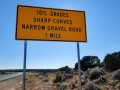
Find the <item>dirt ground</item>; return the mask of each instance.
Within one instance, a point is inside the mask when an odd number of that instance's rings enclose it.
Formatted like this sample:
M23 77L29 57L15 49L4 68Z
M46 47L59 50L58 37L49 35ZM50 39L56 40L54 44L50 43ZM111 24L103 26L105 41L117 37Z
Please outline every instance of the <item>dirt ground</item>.
M27 73L26 78L26 90L79 90L79 85L78 85L79 83L78 75L77 71L76 73L74 72L73 74L61 73L57 74L59 73L53 72L55 73ZM18 76L20 77L13 78L5 81L0 82L0 90L22 90L22 76ZM112 81L112 78L111 73L107 73L106 76L107 82L104 84L98 85L96 84L94 85L98 87L101 88L100 90L120 90L120 81ZM92 82L88 78L87 81L85 85L83 86L82 90L86 90L88 89L83 89L85 88L83 87L88 87L87 85ZM55 75L59 75L58 76L57 80L58 81L55 81L56 77L57 76ZM98 90L100 89L94 89L94 90ZM91 90L93 89L90 89L89 90ZM60 74L61 76L59 76ZM61 79L62 76L62 80ZM111 89L110 88L111 86Z
M67 83L71 83L78 79L76 74L74 77L74 81L73 79L69 80L64 81L66 82L56 83L58 84L53 83L54 79L55 79L55 75L57 74L53 73L48 73L44 75L45 74L31 73L27 73L26 78L26 90L59 90L58 87L60 84L61 86L61 83L66 86L67 84L70 85ZM20 76L6 81L0 82L0 90L22 90L22 76ZM79 90L77 89L71 89L74 90ZM60 90L62 90L61 88ZM67 88L66 90L68 90Z
M22 84L22 76L18 76L20 77L16 77L5 81L0 82L0 90L17 90L15 89L18 85ZM22 90L22 89L21 88L21 90Z

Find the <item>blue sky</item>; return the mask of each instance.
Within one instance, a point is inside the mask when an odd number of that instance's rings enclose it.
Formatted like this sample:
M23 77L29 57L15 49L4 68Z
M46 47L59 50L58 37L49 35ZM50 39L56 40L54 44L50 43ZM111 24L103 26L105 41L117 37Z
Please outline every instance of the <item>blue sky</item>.
M120 38L119 40L120 32L120 0L0 0L0 69L14 69L23 68L23 64L24 46L24 41L15 40L16 20L17 5L24 5L41 7L58 8L62 9L79 10L85 11L86 15L87 38L89 40L85 43L80 42L80 57L82 58L83 56L90 55L94 55L99 57L101 61L103 60L105 55L108 53L114 52L116 51L120 51ZM40 41L28 41L27 62L27 68L34 69L41 68L39 69L46 68L58 68L67 65L71 67L75 67L74 66L77 61L77 46L75 42L60 42Z

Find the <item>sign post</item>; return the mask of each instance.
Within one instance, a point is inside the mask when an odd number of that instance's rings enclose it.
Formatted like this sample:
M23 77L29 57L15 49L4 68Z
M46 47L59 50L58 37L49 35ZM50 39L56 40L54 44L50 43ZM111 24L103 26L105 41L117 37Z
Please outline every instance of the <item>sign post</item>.
M79 89L82 90L81 79L81 67L80 63L81 65L80 60L80 51L79 46L79 42L77 42L77 48L78 60L78 69L79 77L78 75L79 79L79 86L80 84Z
M24 46L24 57L23 82L23 90L25 90L25 84L26 68L26 64L27 46L27 42L26 40L31 40L48 41L60 41L73 42L77 42L77 46L78 61L79 79L80 86L80 90L82 90L81 81L81 74L80 61L80 57L79 44L78 42L87 42L86 26L85 13L84 11L70 10L60 9L48 8L40 7L26 6L22 5L18 5L17 8L17 12L16 29L16 34L15 36L16 40L25 40Z
M27 41L24 41L24 56L23 69L23 78L22 83L23 81L22 86L23 84L23 90L25 90L25 83L26 71L26 63L27 51Z

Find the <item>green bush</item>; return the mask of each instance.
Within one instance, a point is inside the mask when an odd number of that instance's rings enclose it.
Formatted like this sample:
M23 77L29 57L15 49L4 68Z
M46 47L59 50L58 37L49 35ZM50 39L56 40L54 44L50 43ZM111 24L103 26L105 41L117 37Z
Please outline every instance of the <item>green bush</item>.
M120 82L117 80L111 80L109 84L110 89L111 88L115 88L118 83L119 85Z
M106 65L104 61L103 61L100 63L100 67L106 67Z
M54 79L53 83L57 83L60 82L61 83L63 79L62 75L60 74L56 74L56 78Z
M94 83L100 85L98 84L102 85L106 83L107 81L106 77L104 76L102 76L96 80L94 80Z
M65 73L64 75L63 73L63 81L65 81L73 78L73 74L69 74Z
M67 73L71 73L72 71L72 69L67 66L63 67L62 67L58 69L59 71Z
M89 70L88 75L89 75L89 79L92 80L98 79L102 74L102 72L100 68L99 67L95 67L95 68Z
M72 90L76 88L77 88L77 87L75 83L71 83L69 86L71 90L72 88Z
M67 90L67 84L61 84L60 88L58 89L61 90Z
M86 86L84 90L103 90L101 89L92 83L90 83L87 85Z
M68 85L66 84L57 83L55 84L57 88L57 90L67 90Z
M114 73L113 71L112 77L113 75L113 79L118 80L120 80L120 69L116 70Z
M56 87L59 88L60 88L61 84L62 83L55 83Z
M84 75L82 75L81 78L81 83L83 87L87 82L87 77Z
M120 69L120 52L113 52L115 53L107 54L104 59L105 65L105 67L109 70L113 70L111 71L115 70Z
M81 68L84 72L85 71L89 68L93 68L97 66L100 66L100 59L96 56L85 56L80 60ZM78 69L78 63L75 64L75 69Z

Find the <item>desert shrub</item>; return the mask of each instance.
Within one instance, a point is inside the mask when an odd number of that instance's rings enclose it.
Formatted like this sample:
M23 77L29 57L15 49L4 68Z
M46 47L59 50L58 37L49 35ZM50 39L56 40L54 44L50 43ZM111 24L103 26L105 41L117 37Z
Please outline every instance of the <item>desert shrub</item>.
M89 84L85 86L84 90L103 90L101 89L92 83L89 83Z
M43 82L48 82L49 80L48 79L44 79Z
M63 78L61 74L56 74L56 78L53 80L53 84L54 83L62 82Z
M69 74L65 73L63 76L63 81L65 81L73 78L73 74Z
M32 74L28 73L27 72L25 79L27 80L31 80L32 78Z
M55 84L57 88L60 88L61 84L62 83L57 83Z
M109 84L110 89L111 88L115 88L118 83L120 83L118 80L111 80Z
M117 90L120 90L120 82L117 86Z
M92 80L96 79L100 77L100 72L98 71L94 71L92 72L91 72L90 76L90 80Z
M116 70L116 71L112 73L113 79L120 80L120 69Z
M81 68L84 72L85 71L89 68L93 68L97 66L100 66L100 59L96 56L85 56L80 60ZM75 64L75 69L78 69L78 63Z
M71 83L69 86L71 90L72 88L72 90L77 87L75 83Z
M102 74L100 68L98 67L94 67L96 68L90 69L91 70L87 73L89 74L89 79L92 80L98 79L101 75Z
M76 80L75 83L78 84L78 80Z
M69 73L73 72L72 71L72 69L67 66L57 69L62 72Z
M3 71L1 71L0 74L1 75L7 74L7 72Z
M100 64L100 67L106 67L106 64L103 60Z
M94 80L94 83L97 84L104 84L108 81L107 80L105 76L102 76L96 80Z
M57 90L67 90L68 86L67 84L56 83L55 86L56 84Z
M81 83L83 87L87 82L87 77L83 75L81 77Z
M1 75L5 74L5 72L0 72L0 76Z
M65 84L61 84L60 88L58 89L61 90L67 90L67 85Z
M39 77L39 74L34 75L37 77Z
M115 70L120 69L120 52L113 52L115 53L107 54L104 59L105 65L105 67L109 70L113 70L111 71Z

